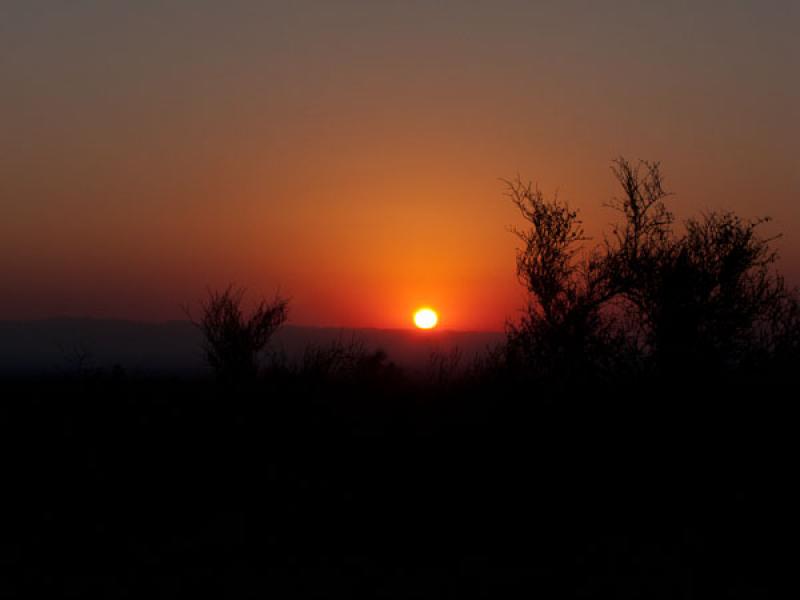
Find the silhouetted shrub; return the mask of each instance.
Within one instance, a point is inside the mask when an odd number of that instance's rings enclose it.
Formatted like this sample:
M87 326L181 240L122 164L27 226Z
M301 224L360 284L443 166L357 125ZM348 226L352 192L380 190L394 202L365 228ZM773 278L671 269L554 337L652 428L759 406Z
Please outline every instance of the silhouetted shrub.
M302 379L318 382L343 381L365 381L374 380L395 368L389 361L387 354L381 349L370 351L361 340L354 337L347 341L340 338L333 341L326 345L310 345L305 348L296 372Z
M582 374L593 368L588 359L602 354L601 348L610 334L608 323L601 318L600 310L609 297L602 259L598 254L582 255L580 243L587 240L577 212L556 198L548 202L537 188L517 180L508 183L508 195L532 227L526 230L511 229L525 244L517 253L517 276L529 293L529 302L519 324L508 324L508 341L505 360L510 368L538 375L561 373Z
M220 380L231 382L252 379L259 373L259 355L264 349L270 338L286 320L288 315L288 300L277 295L272 301L261 300L248 316L242 310L243 290L228 286L224 291L209 291L208 299L201 304L202 315L199 321L191 320L203 333L206 360Z
M800 328L797 292L789 289L774 267L778 255L769 245L774 238L761 238L757 227L769 219L747 221L730 212L711 212L685 222L682 235L673 233L674 218L664 205L665 192L659 163L642 161L635 165L620 157L611 168L624 193L609 204L624 217L602 244L585 253L579 243L586 240L577 212L558 200L546 201L538 190L517 180L509 183L509 196L532 227L527 230L513 230L524 243L517 256L517 273L531 298L521 322L509 325L505 356L507 367L524 368L527 374L555 376L655 370L663 374L706 374L797 357Z
M687 220L685 235L674 242L675 250L669 254L670 260L662 262L657 282L658 295L648 308L651 343L658 363L665 369L690 363L705 370L739 366L760 351L770 319L781 304L792 299L781 278L771 268L777 256L769 247L769 240L759 237L756 230L761 221L748 222L731 213L708 213L698 220Z
M641 162L635 167L620 157L615 163L614 171L626 195L613 204L625 217L624 225L615 227L613 242L606 241L605 268L609 289L633 306L636 327L628 332L637 338L651 365L662 373L684 372L701 375L775 359L781 328L790 326L791 316L796 312L797 294L786 288L783 278L773 269L778 255L769 245L773 239L759 236L758 227L769 219L747 221L731 212L712 212L685 221L682 236L672 232L673 218L662 202L666 196L658 163Z

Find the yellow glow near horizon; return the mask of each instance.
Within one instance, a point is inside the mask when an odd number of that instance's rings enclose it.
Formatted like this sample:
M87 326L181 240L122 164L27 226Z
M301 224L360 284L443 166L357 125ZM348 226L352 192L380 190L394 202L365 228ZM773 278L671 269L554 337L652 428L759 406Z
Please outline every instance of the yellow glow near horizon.
M438 324L438 315L432 308L419 308L414 315L414 322L416 326L421 329L432 329Z

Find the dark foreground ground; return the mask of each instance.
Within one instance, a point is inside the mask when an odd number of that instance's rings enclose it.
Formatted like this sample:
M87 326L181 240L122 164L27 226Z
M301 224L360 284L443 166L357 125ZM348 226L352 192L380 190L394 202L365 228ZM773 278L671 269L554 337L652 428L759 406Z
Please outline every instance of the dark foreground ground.
M748 598L773 597L794 565L796 493L795 428L790 396L764 382L641 382L618 386L541 390L485 384L426 386L406 382L358 383L268 382L237 391L207 382L106 376L1 383L0 422L3 503L0 544L0 596L83 597L194 597L205 592L220 597L485 597Z

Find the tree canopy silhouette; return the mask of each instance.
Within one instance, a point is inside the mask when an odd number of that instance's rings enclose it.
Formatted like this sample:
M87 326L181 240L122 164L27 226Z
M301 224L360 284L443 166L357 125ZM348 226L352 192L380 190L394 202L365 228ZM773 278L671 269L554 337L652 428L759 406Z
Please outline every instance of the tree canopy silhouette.
M607 205L623 216L601 243L587 250L580 243L587 241L578 213L556 197L548 201L538 189L518 179L507 183L508 195L531 227L512 230L524 242L517 254L517 274L531 297L519 323L509 325L506 359L511 366L522 367L529 373L597 372L625 356L643 368L663 372L708 372L750 366L796 353L800 328L797 291L788 288L775 267L777 253L770 245L774 239L760 236L759 226L770 219L745 220L731 212L708 212L685 221L680 235L674 231L674 217L664 204L667 197L659 162L640 161L634 164L621 157L615 160L611 169L624 193Z
M518 250L516 264L518 277L529 293L529 302L520 324L510 326L508 340L509 356L514 363L523 363L526 369L535 369L538 373L582 370L589 350L602 336L603 324L598 312L606 296L596 256L581 260L581 242L587 240L578 213L556 197L547 201L539 189L518 179L507 183L509 197L532 227L528 229L511 228L524 246Z

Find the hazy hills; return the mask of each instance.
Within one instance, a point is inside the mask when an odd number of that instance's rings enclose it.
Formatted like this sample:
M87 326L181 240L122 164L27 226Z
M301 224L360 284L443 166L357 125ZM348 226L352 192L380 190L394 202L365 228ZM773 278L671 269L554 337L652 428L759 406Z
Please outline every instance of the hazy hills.
M131 321L72 318L57 318L37 321L0 321L0 373L50 373L67 372L83 368L107 368L117 364L130 371L190 373L204 370L200 332L187 321L173 321L161 323L147 323ZM290 359L299 357L308 345L327 345L338 339L347 342L354 340L362 342L367 349L383 349L391 362L410 369L424 368L433 352L447 353L458 347L466 362L502 340L504 334L497 332L423 331L379 329L353 329L293 326L283 327L271 342L271 348L284 351Z

